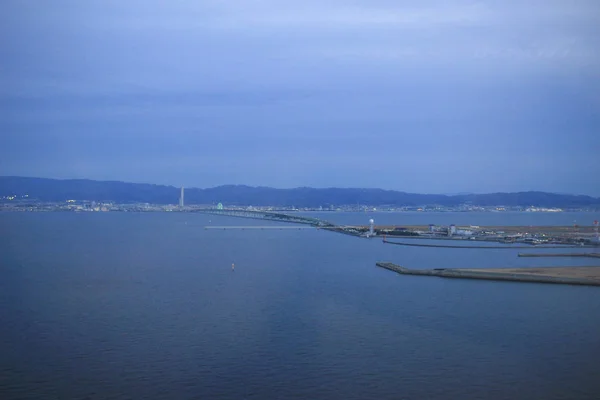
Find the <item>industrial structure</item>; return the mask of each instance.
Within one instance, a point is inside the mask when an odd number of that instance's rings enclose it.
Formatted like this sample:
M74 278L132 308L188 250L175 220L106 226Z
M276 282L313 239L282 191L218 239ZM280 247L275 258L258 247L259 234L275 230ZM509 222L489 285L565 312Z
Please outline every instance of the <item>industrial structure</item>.
M449 227L448 232L448 236L452 236L456 234L456 226L455 224L451 224Z

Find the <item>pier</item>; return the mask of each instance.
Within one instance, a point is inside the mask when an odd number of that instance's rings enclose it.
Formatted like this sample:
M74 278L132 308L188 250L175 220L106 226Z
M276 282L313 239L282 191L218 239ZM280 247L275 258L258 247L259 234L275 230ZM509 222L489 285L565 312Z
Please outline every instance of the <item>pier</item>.
M411 269L387 262L377 262L376 266L404 275L431 276L445 278L479 279L484 280L541 283L600 286L600 266L593 267L543 267L521 268L501 268L479 269L456 269L446 268L424 269Z

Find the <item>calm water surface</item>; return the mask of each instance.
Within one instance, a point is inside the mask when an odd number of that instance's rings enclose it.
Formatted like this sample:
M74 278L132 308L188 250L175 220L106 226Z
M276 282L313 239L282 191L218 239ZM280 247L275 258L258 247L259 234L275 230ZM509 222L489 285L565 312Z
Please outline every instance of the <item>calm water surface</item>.
M539 284L458 280L402 276L375 267L375 261L388 260L411 267L499 267L547 265L600 265L595 259L517 259L518 250L472 250L408 248L316 230L205 230L206 225L265 225L259 221L176 213L136 214L0 213L0 394L2 399L293 399L600 399L600 288ZM508 214L477 214L374 213L369 214L318 213L320 217L342 223L363 223L373 216L381 224L571 224L551 219L597 220L594 214Z

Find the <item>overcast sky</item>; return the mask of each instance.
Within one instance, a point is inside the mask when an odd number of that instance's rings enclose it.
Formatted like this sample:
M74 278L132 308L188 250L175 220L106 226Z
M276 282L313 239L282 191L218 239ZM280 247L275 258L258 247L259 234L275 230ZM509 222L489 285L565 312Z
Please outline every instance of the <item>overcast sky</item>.
M537 190L600 195L600 0L401 1L397 0L238 0L234 1L78 0L4 0L0 2L0 175L103 179L207 187L230 183L282 187L378 187L412 192L443 193Z

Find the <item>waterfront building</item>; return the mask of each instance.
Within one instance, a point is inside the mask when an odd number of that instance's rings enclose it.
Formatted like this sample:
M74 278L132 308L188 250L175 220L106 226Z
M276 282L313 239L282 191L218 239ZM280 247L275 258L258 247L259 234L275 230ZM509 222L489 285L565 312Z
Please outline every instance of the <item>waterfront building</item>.
M456 226L455 224L451 224L449 227L448 232L448 236L452 236L452 235L456 234Z

